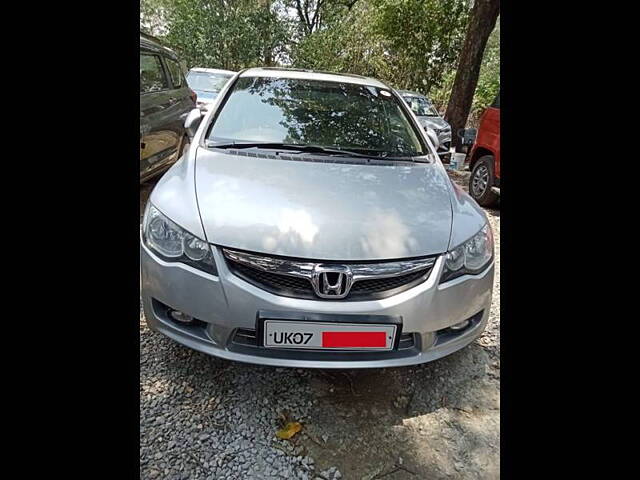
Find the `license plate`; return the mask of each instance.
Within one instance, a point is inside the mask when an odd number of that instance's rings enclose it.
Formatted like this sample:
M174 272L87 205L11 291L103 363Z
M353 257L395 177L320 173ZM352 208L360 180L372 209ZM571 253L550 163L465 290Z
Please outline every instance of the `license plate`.
M268 319L264 321L264 336L263 343L265 347L270 348L330 349L335 350L392 350L394 343L397 325L360 324L317 322L308 321L302 322L297 322Z

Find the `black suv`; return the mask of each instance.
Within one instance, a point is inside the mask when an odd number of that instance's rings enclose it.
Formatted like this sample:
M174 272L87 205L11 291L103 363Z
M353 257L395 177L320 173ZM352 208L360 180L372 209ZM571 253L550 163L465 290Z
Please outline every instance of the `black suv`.
M156 39L140 32L140 183L164 171L180 157L188 139L184 126L184 121L188 113L196 107L196 95L188 86L178 59L175 53L162 45Z

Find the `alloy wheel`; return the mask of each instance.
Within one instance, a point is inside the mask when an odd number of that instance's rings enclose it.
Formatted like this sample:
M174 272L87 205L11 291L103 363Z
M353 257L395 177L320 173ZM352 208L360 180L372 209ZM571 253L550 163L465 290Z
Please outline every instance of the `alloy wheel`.
M481 197L485 192L487 188L489 181L489 173L488 169L486 165L481 165L476 171L473 178L472 183L472 192L475 197Z

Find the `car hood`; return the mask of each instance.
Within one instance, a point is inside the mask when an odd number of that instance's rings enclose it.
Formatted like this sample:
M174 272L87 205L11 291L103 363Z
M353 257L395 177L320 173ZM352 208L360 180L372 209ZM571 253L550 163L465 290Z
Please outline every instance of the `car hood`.
M437 117L421 116L417 118L423 126L429 127L435 129L441 130L449 127L449 124L441 117Z
M197 100L204 103L212 103L217 97L219 92L215 91L209 91L193 90L196 92L197 96Z
M452 225L452 212L450 183L443 168L436 164L404 164L368 165L360 163L329 163L326 156L315 157L320 161L300 161L292 158L312 159L307 155L287 155L291 160L280 159L274 155L260 155L266 158L249 157L255 153L244 150L240 156L199 147L196 153L195 178L196 195L205 234L209 243L255 252L301 258L324 260L370 260L404 258L438 254L447 251Z

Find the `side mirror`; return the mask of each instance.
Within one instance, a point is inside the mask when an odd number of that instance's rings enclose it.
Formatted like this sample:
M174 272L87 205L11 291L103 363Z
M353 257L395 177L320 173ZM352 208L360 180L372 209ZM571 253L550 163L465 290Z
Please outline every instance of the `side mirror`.
M203 114L200 110L196 108L191 110L185 119L184 126L190 139L193 138L199 126L202 119Z
M438 137L436 133L433 129L429 127L425 127L425 131L427 135L431 141L433 143L436 150L440 147L440 143Z

